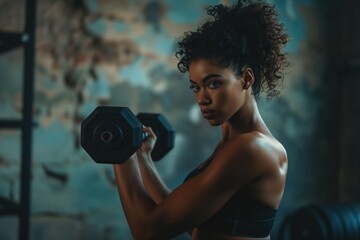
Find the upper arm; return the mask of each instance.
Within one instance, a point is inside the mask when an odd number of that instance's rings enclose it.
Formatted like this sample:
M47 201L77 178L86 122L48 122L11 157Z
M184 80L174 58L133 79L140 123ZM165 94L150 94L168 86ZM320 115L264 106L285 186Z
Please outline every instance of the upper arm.
M262 168L259 162L258 154L247 143L239 145L239 141L232 141L223 146L217 153L211 163L203 172L187 181L175 190L159 205L154 209L148 220L150 224L149 229L155 236L162 237L170 237L196 226L208 219L220 209L238 189L254 180L262 174Z

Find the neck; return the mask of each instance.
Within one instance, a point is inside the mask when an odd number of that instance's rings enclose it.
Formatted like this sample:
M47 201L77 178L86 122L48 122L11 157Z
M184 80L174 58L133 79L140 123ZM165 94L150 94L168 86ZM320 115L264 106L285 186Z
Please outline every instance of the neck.
M259 112L255 98L251 94L247 99L244 104L229 120L225 122L221 125L222 131L222 145L230 139L238 134L250 132L256 130L262 131L261 129L268 131L262 118Z

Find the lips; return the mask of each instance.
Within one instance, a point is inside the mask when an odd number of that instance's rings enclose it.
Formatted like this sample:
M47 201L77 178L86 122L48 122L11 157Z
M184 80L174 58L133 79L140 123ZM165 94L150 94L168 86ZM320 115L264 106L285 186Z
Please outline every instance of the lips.
M203 113L204 118L209 118L216 112L214 110L206 109L201 109L202 115Z
M201 112L204 114L210 113L215 111L208 109L201 109Z

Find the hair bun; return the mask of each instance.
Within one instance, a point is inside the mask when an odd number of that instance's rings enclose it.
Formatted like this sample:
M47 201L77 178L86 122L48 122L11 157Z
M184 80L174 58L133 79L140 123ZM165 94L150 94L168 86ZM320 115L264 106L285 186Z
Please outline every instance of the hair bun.
M178 43L179 49L175 56L180 59L178 66L179 70L183 72L188 71L191 61L199 58L216 60L220 65L226 67L231 67L240 75L243 65L248 65L253 69L255 77L255 82L253 86L254 95L258 95L261 90L266 91L268 98L278 95L279 91L276 89L279 79L283 79L283 75L282 71L288 64L286 56L282 51L289 38L284 29L284 25L279 22L279 16L274 6L268 4L261 0L254 1L250 0L240 0L234 5L229 7L221 4L208 7L207 12L213 19L206 22L194 32L187 32L182 40Z

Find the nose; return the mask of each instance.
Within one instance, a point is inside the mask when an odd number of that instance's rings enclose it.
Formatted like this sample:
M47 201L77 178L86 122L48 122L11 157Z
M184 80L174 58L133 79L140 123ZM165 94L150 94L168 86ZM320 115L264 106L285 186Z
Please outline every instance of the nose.
M206 91L202 89L202 90L199 91L196 97L197 99L198 104L201 106L207 105L211 103L211 101L210 97Z

